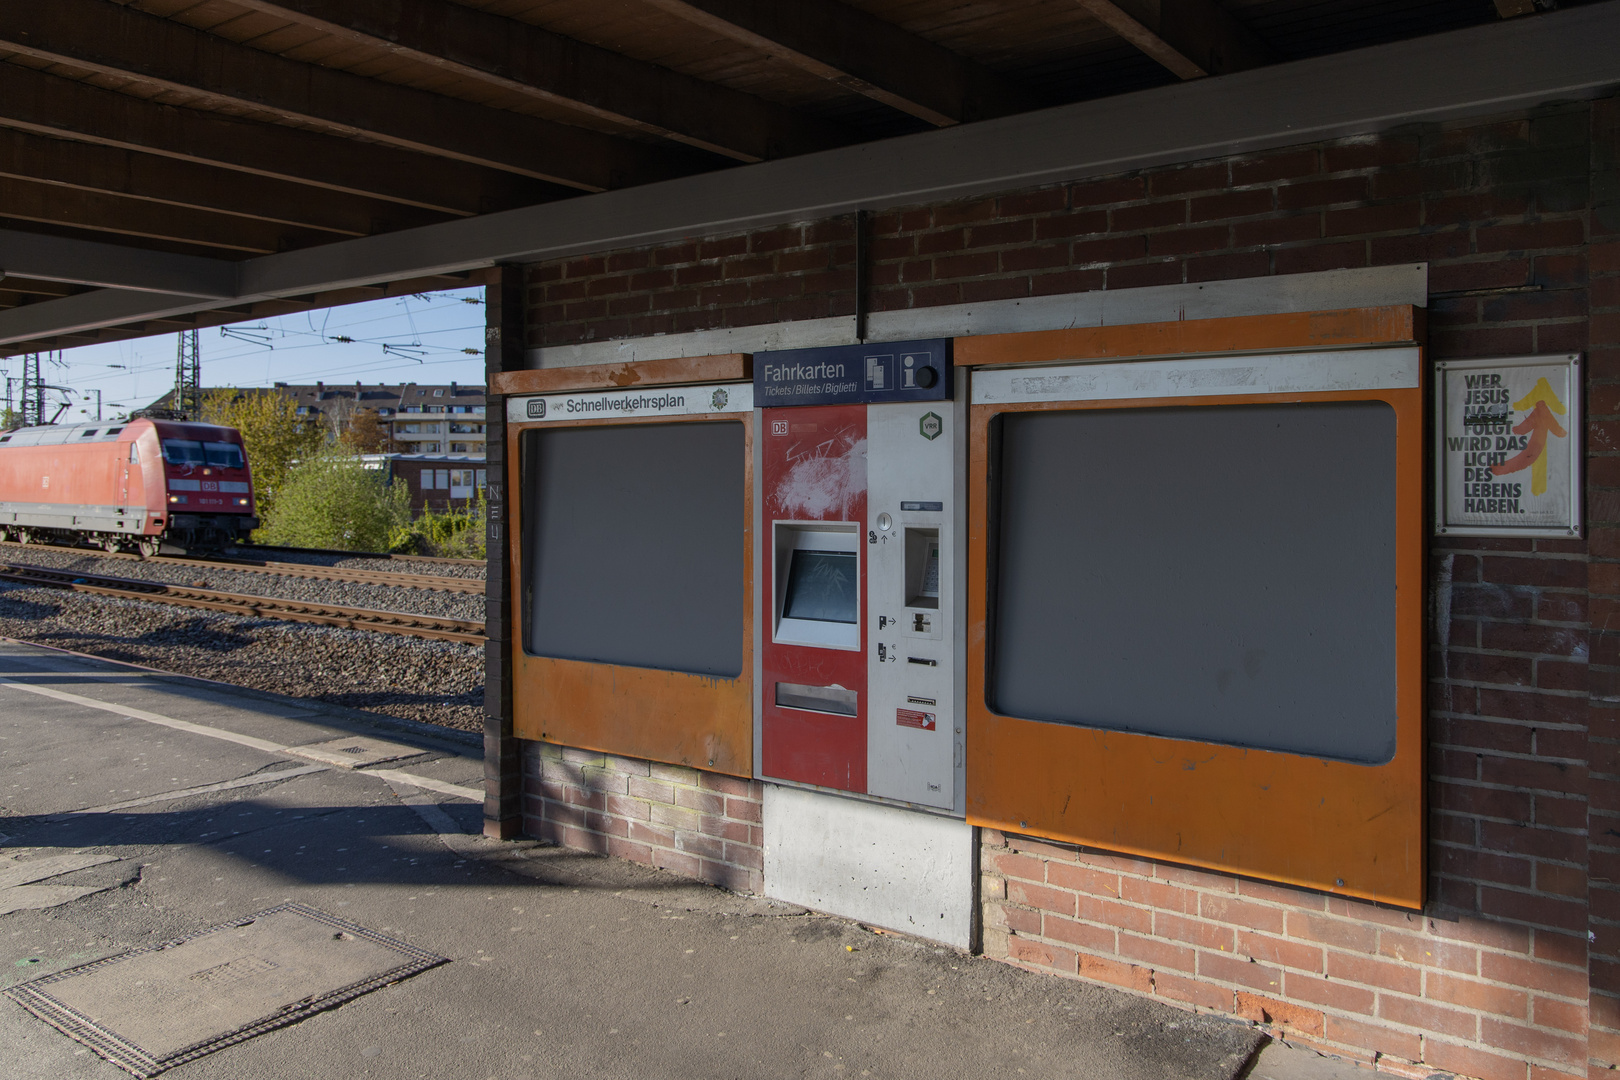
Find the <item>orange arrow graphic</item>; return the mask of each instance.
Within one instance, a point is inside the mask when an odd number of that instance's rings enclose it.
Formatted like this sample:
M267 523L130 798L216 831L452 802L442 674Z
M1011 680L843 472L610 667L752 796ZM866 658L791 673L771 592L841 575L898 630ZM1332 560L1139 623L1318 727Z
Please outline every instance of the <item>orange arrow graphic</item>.
M1491 466L1492 474L1501 477L1530 467L1532 474L1531 491L1533 495L1545 494L1547 486L1546 442L1549 433L1561 438L1568 434L1553 416L1547 399L1552 397L1549 390L1547 397L1540 397L1533 392L1523 403L1515 403L1518 409L1533 398L1535 402L1533 409L1524 420L1513 428L1515 434L1529 434L1529 440L1524 449L1501 464ZM1551 400L1558 405L1556 398Z

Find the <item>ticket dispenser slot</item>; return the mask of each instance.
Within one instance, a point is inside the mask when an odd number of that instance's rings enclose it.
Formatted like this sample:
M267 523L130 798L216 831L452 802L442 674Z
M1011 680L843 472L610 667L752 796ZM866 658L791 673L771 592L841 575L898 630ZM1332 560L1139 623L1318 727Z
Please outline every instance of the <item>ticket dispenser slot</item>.
M963 641L965 475L964 406L954 400L947 342L920 342L755 355L756 402L761 405L760 479L761 534L769 548L758 563L768 576L756 595L773 606L761 620L759 775L765 780L840 791L960 815L964 810L963 666L956 657Z

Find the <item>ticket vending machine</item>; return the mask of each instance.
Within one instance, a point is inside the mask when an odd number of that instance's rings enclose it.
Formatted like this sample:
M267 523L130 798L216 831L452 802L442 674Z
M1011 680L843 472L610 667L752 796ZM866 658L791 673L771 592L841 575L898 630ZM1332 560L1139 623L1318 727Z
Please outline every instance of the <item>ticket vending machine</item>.
M965 408L955 393L949 339L755 354L755 406L760 409L756 505L756 773L766 786L766 889L783 899L965 945L971 926L972 832L964 825L964 774L965 476Z

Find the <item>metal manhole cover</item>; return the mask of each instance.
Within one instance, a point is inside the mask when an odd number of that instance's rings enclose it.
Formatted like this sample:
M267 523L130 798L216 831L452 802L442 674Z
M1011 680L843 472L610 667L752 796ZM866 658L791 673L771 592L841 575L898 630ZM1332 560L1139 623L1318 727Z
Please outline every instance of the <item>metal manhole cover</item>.
M169 1068L290 1023L447 961L445 958L299 904L286 904L176 940L126 953L53 974L7 989L6 995L49 1024L137 1076L151 1077Z

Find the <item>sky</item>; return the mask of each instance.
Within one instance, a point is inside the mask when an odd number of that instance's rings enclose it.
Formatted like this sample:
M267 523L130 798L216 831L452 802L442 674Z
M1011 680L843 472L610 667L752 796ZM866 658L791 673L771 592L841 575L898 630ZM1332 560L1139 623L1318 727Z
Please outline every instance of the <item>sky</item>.
M483 385L484 288L473 288L385 299L198 330L202 386L268 387L275 382L460 383ZM42 377L47 384L65 389L48 391L47 419L66 398L70 405L58 422L70 423L96 419L96 390L101 392L102 418L111 419L150 404L174 387L177 334L167 334L83 347L42 355ZM21 382L23 357L0 358L0 370Z

